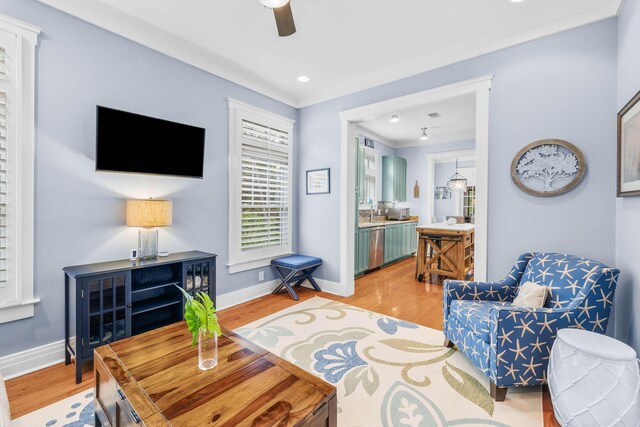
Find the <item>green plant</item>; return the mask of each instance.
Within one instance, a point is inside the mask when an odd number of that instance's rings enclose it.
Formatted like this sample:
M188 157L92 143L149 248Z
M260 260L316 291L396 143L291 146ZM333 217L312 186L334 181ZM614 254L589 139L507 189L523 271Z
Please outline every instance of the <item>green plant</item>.
M184 314L184 318L187 323L189 331L192 333L192 346L196 345L198 341L198 335L200 330L204 330L211 334L215 333L219 337L221 334L221 329L217 317L214 305L208 294L201 292L197 292L195 298L184 290L183 287L175 286L181 291L185 298Z

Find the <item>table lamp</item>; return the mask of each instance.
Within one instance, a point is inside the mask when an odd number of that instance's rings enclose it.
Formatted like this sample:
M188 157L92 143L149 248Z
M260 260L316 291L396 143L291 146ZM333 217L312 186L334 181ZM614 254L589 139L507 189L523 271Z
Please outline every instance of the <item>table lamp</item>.
M128 199L126 207L126 225L132 227L140 227L138 238L138 246L137 259L153 259L158 257L158 231L156 227L159 227L172 225L172 200L168 199L153 199Z

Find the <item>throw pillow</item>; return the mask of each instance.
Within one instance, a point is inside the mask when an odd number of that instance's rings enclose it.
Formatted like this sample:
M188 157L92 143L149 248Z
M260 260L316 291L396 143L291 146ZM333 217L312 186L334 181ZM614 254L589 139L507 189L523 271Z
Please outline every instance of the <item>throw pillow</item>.
M543 307L548 294L548 288L544 286L529 281L519 286L518 292L512 304L514 306L520 307L539 308Z

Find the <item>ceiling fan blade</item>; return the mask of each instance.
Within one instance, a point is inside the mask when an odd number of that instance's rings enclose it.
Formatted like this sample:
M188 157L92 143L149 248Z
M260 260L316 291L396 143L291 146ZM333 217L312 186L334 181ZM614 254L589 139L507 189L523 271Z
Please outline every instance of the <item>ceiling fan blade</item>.
M296 29L291 7L290 2L279 8L273 8L275 18L278 31L280 37L286 37L291 35L295 33Z

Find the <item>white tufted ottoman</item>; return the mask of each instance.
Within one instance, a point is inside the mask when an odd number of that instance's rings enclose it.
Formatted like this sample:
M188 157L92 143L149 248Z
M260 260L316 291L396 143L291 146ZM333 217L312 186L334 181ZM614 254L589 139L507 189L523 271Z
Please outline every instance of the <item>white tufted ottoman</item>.
M575 329L563 329L559 331L551 352L548 371L548 382L556 417L559 423L564 426L588 427L603 426L640 426L640 376L636 353L632 348L621 342L601 334Z

